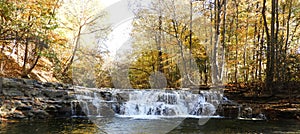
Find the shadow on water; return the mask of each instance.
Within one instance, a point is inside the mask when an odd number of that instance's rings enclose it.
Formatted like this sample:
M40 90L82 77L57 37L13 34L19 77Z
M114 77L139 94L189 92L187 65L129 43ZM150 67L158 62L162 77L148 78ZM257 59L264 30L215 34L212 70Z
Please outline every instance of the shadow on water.
M87 119L75 119L68 118L70 119L61 119L41 120L26 120L22 121L10 122L0 124L0 133L7 134L53 134L78 133L97 133L101 132L99 131L97 126Z
M198 120L196 119L186 119L175 129L168 133L171 134L184 133L193 134L225 134L230 133L228 134L237 133L291 133L300 133L300 122L295 120L291 120L271 121L247 121L232 119L210 119L206 124L202 125L198 125Z
M103 123L99 126L95 125L94 123L87 119L81 118L70 118L68 119L37 120L31 121L25 121L5 123L0 124L0 133L7 134L49 134L56 133L61 134L70 133L83 134L87 133L91 134L114 133L147 133L165 133L162 130L164 126L160 125L156 125L166 121L161 119L151 120L120 118L116 118L111 120L101 119ZM206 124L202 126L198 125L198 119L185 119L181 124L167 134L176 134L180 133L193 134L213 134L236 133L300 133L300 122L293 120L267 121L245 121L229 119L217 119L210 119ZM165 125L172 124L171 120L167 120L170 122L165 122ZM139 124L134 126L131 124ZM144 127L144 129L140 128Z

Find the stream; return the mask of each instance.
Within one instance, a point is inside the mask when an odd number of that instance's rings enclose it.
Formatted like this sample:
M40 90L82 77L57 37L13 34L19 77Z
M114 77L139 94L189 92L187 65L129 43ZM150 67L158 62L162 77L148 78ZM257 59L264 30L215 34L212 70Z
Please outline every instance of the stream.
M80 89L76 91L76 100L72 101L71 106L72 117L41 119L36 119L3 121L0 124L0 133L7 134L70 134L68 133L80 134L163 134L167 133L172 134L207 134L214 133L218 134L229 133L300 133L300 122L295 120L241 120L219 115L225 112L218 106L223 105L227 106L230 105L237 106L239 105L225 98L220 90L199 91L197 94L190 91L177 90L118 90L118 89L99 91L98 89L92 90ZM237 109L230 109L235 111L236 117L240 114L240 109L238 106Z
M67 134L71 133L78 134L103 134L107 133L112 134L146 134L151 133L156 134L163 133L160 128L165 127L160 125L160 124L165 121L160 119L156 120L152 120L144 119L146 120L135 119L113 118L114 122L109 121L102 118L103 124L101 125L96 125L91 121L87 119L83 118L70 118L66 119L61 118L61 119L40 120L36 120L30 121L26 120L17 122L4 123L0 124L0 133L7 134ZM206 124L202 125L198 125L198 119L192 118L186 118L176 127L170 131L164 133L175 134L183 133L190 134L213 134L236 133L267 133L265 134L274 133L300 133L300 122L295 120L262 121L244 121L232 119L217 118L213 118L209 120ZM140 131L142 125L144 129Z

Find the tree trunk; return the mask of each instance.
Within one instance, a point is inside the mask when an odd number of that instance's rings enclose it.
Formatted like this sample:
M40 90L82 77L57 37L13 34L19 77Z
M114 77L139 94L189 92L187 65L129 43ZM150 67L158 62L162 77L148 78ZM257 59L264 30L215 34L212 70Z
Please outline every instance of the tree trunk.
M157 44L158 58L157 56L158 71L163 73L163 66L162 59L163 61L162 56L161 44L162 30L162 16L159 16L159 32L158 30L159 34L158 32Z
M217 59L218 55L219 42L220 34L220 23L221 19L220 15L221 9L220 1L219 0L215 0L214 7L214 18L215 26L214 24L215 29L214 38L215 36L214 41L212 49L212 58L211 63L212 69L211 67L212 73L212 85L214 86L218 84L219 84L220 80L219 75L218 58Z
M33 69L34 69L38 62L41 57L42 56L38 55L35 60L31 67L27 70L28 75Z
M239 28L239 20L238 22L239 16L239 7L237 2L235 0L236 14L236 27L235 31L236 29L235 34L235 46L236 44L235 49L235 71L234 78L235 76L234 80L235 78L235 84L239 83L238 82L238 77L237 79L238 75L237 77L238 69L238 44L239 46L238 41L238 36L239 32L238 34L237 31Z
M221 59L221 63L219 71L220 80L223 80L223 78L225 67L225 61L226 45L226 29L227 31L226 26L226 7L227 3L226 0L223 0L223 5L224 9L223 16L223 24L222 29L223 27L222 34L222 48L221 57L222 55Z
M25 40L25 44L24 57L22 69L22 72L21 77L24 78L28 78L28 74L26 68L26 66L28 58L28 53L29 41L27 37Z
M281 61L286 62L287 56L287 52L289 40L290 30L290 23L292 7L291 8L292 4L292 0L289 0L289 8L288 6L289 11L287 20L286 37L286 38L284 46L283 55L283 60ZM283 77L283 81L287 81L286 77L287 73L286 69L287 67L287 63L284 63L282 70Z
M265 37L264 39L264 31L266 30L262 29L260 42L259 45L260 43L259 52L259 80L261 83L262 79L262 75L263 69L262 71L263 68L262 66L263 62L262 64L263 55L264 41Z
M74 43L74 48L72 54L69 58L66 63L66 65L62 72L62 75L66 75L67 73L67 72L72 64L74 59L79 46L80 37L81 33L82 26L80 26L78 30L78 32L76 36L73 45Z
M263 3L262 15L264 20L264 23L265 31L267 35L267 58L266 75L266 88L270 90L271 94L272 92L272 86L274 78L274 54L275 48L274 46L276 42L275 39L275 0L272 0L271 20L271 35L269 32L266 15L265 10L266 12L266 0L264 0Z

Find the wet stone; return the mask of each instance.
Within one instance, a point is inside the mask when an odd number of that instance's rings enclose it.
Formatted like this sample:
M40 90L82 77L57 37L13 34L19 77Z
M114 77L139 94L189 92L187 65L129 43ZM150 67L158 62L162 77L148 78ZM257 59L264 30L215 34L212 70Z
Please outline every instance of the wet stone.
M43 85L39 84L36 84L35 82L34 87L37 88L43 88Z
M18 79L13 79L3 78L2 83L2 87L5 88L14 88L23 87L24 85L22 81Z
M26 95L30 97L33 96L38 96L40 93L40 91L36 89L33 89L25 91L25 94L28 94Z
M33 100L22 100L22 103L28 104L32 104L33 102Z
M63 89L64 87L64 85L60 83L55 83L56 89Z
M112 99L112 94L109 92L101 92L101 95L103 99L107 101L111 101Z
M117 93L116 96L118 102L125 102L129 100L129 94L127 93Z
M15 106L19 106L22 105L21 101L15 101L14 104Z
M31 110L27 110L29 111L23 111L23 114L29 118L35 117L34 116L34 115Z
M62 106L60 105L56 105L54 106L58 109L62 108Z
M47 111L41 110L37 110L33 112L37 118L42 118L40 119L47 118L49 115L49 113L45 112Z
M45 96L50 98L63 97L65 95L67 95L67 92L65 91L51 90L47 89L49 90L45 90L41 91L43 92L43 96L44 94Z
M24 84L29 85L33 85L38 82L36 81L38 80L29 79L23 79L24 83Z
M24 93L18 89L16 88L3 88L2 92L3 92L4 95L9 96L24 96Z
M49 104L62 104L63 102L62 101L50 100L49 101L45 101Z
M4 112L5 110L5 118L46 118L50 116L59 116L59 114L67 115L71 115L70 102L77 97L73 94L68 93L74 91L73 87L70 85L65 85L57 83L52 83L48 82L44 83L39 81L27 79L21 79L1 78L2 82L0 83L1 85L0 95L1 93L0 101L1 111ZM44 111L43 109L49 110L51 112ZM18 111L15 113L11 111ZM69 89L63 89L67 87Z
M46 111L56 111L57 110L55 106L53 105L49 105L51 106L47 106Z
M17 96L12 98L15 100L22 100L20 101L26 100L30 100L28 99L30 98Z
M65 89L61 86L58 87L56 87L56 89L61 90Z
M21 119L23 119L27 117L20 111L17 110L12 113L14 118Z
M23 111L29 110L32 110L32 106L22 105L20 106L19 106L15 109Z
M54 87L55 85L53 83L47 82L42 85L45 87Z

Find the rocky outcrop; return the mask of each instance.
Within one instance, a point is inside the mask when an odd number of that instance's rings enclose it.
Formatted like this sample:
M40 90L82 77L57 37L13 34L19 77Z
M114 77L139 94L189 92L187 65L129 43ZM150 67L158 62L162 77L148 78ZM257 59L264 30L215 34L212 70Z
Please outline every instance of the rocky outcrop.
M71 103L75 98L74 94L74 90L72 86L63 84L55 83L41 82L36 80L24 79L0 78L0 118L12 118L16 119L31 118L44 118L66 116L71 116Z
M63 117L92 115L97 116L100 110L102 115L107 116L114 116L115 113L120 114L124 114L124 104L129 101L129 93L134 92L131 90L122 90L114 89L116 90L104 89L88 88L69 85L57 83L41 82L36 80L26 79L2 78L0 80L0 118L15 119L31 119L40 118ZM162 95L158 99L153 101L158 101L164 103L174 104L176 100L175 96L167 96ZM166 115L173 115L176 113L171 110L167 111L156 111L163 113L169 113ZM204 110L203 108L202 112L212 112Z
M252 117L254 117L258 116L262 113L266 115L267 118L271 120L284 119L295 119L300 120L300 89L299 91L300 84L298 83L291 87L288 83L285 88L281 87L280 89L274 88L273 94L270 93L269 90L263 89L259 87L261 86L251 87L243 87L237 88L233 87L229 87L224 91L224 95L230 99L236 102L242 106L241 113L249 113L249 110L245 109L246 108L250 107L251 109ZM250 115L244 114L246 115L246 117Z
M93 112L94 108L84 107L82 108L80 104L80 98L78 101L78 94L90 94L95 97L94 94L98 94L102 101L108 101L107 108L103 107L99 110L103 113L107 112L116 113L120 110L120 104L128 101L129 97L128 93L121 92L116 94L113 98L112 93L109 89L103 89L89 88L57 83L43 82L35 80L30 79L26 79L4 78L0 77L0 118L11 119L28 119L43 118L62 117L81 116L85 116L87 111ZM114 102L113 102L109 102L115 98ZM108 111L112 109L115 111Z
M26 79L0 78L0 118L11 119L31 119L40 118L63 117L70 117L73 115L80 116L84 116L88 109L91 114L101 111L105 115L110 115L114 113L122 114L122 109L121 105L129 101L129 97L128 92L113 92L108 89L103 89L101 90L93 88L78 87L72 85L56 83L42 82L36 80ZM244 108L240 104L232 102L225 97L223 97L223 100L217 109L217 115L223 116L231 118L237 118ZM78 99L78 94L86 94L88 93L95 98L91 98L93 99L101 98L101 101L107 101L104 107L98 107L94 105L82 105L85 107L81 107L80 100L86 100L87 98ZM172 96L167 99L163 95L157 100L164 102L172 103L176 100ZM255 106L249 106L253 108L253 114L260 114L261 112L255 112ZM263 112L270 113L274 112L277 113L279 112L272 110L270 111L263 111ZM97 100L91 102L91 104L98 103ZM172 111L169 112L172 116Z

